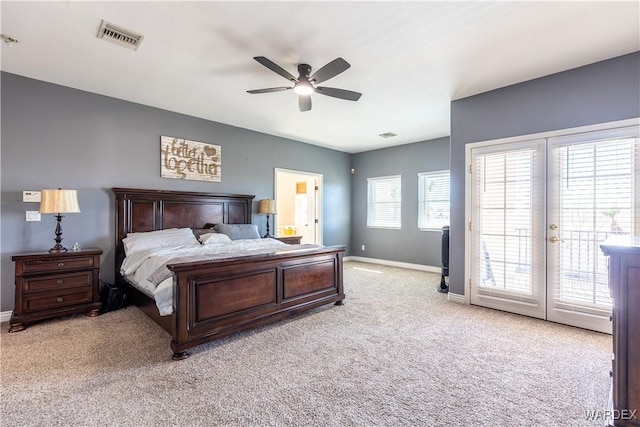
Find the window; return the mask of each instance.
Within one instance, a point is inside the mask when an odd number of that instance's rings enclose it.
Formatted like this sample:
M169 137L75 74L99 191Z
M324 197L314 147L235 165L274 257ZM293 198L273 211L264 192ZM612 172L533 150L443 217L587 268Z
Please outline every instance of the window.
M392 228L397 229L401 228L401 175L384 177L368 178L368 191L367 224L368 227L386 228Z
M449 171L439 171L435 172L418 173L418 229L440 229L444 226L449 224L449 213L450 205L449 196L450 176Z

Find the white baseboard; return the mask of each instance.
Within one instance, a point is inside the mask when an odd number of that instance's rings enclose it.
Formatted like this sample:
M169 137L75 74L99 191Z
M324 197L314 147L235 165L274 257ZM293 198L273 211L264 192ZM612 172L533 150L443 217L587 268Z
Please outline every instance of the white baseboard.
M347 256L349 257L344 257L344 261L356 261L368 263L386 265L396 267L411 269L430 272L437 273L441 273L442 269L441 267L436 267L417 264L393 261L363 257L353 256Z
M448 299L449 301L461 304L466 304L465 295L457 294L449 292L448 295Z
M0 312L0 322L7 322L9 321L12 314L12 311L6 311L4 312Z

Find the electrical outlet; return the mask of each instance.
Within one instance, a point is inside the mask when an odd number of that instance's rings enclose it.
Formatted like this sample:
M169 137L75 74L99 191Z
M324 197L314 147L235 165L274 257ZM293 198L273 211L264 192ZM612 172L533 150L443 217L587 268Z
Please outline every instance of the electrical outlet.
M365 251L365 247L364 243L361 247L361 250L364 251Z

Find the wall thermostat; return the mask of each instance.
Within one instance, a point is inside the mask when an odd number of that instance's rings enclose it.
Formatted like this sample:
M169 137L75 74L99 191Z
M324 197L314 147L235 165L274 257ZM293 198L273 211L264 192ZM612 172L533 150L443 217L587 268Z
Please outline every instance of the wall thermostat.
M41 192L39 191L23 191L23 202L38 202L38 204L41 200Z

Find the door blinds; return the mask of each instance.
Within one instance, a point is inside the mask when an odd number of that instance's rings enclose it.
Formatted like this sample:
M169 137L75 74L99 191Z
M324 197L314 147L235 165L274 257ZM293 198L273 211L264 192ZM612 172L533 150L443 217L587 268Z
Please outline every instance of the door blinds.
M472 150L472 173L473 197L471 230L472 236L472 295L483 300L482 305L503 309L502 303L521 305L513 311L537 317L544 317L544 277L541 268L544 257L544 245L540 236L543 229L544 207L542 195L544 190L544 140L537 140L505 145L497 145Z
M609 296L607 260L600 249L600 244L609 237L619 235L636 235L639 230L640 213L639 180L640 175L639 138L634 135L634 128L618 129L549 139L549 169L551 178L549 182L549 222L557 223L560 241L553 249L558 255L549 257L550 285L553 309L575 311L597 315L609 315L612 301Z

